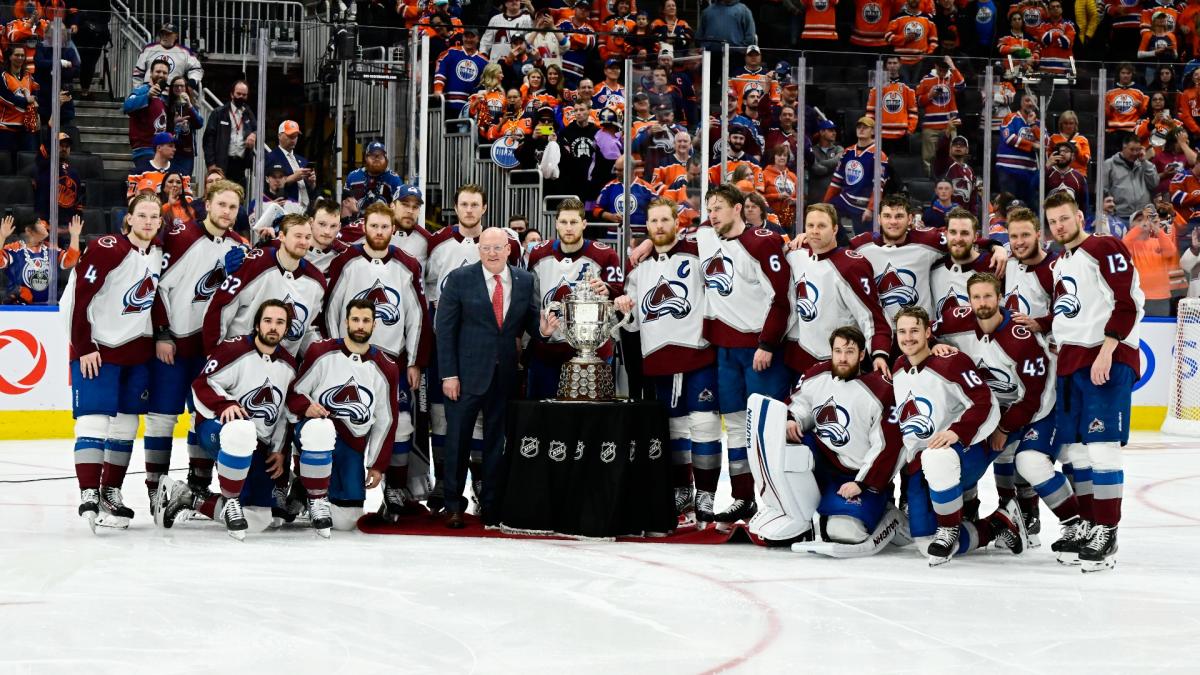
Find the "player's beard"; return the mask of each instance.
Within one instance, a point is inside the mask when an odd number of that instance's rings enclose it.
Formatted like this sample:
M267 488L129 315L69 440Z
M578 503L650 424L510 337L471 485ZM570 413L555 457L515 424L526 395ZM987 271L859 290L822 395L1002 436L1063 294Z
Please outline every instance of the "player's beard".
M852 365L842 366L836 363L831 363L831 371L834 377L844 380L850 379L857 375L860 369L860 365L856 363Z
M965 260L970 256L972 245L971 243L954 243L949 246L952 259L957 260L955 261Z
M260 342L269 347L275 347L281 342L282 336L279 331L271 330L264 334L260 332L259 337Z
M388 248L390 241L390 237L384 237L380 236L378 237L369 235L366 239L367 245L372 249L376 251L384 251Z
M985 306L981 306L973 310L978 320L988 320L995 316L998 311L998 307L994 305L987 305Z
M668 230L660 233L658 233L651 231L647 234L652 244L657 247L667 247L672 245L675 243L677 236L676 232Z
M561 244L570 247L574 246L580 243L583 237L581 233L572 233L569 235L565 236L560 233L559 238Z
M406 217L407 218L396 219L399 226L399 229L406 232L411 232L414 228L416 223L415 219Z
M360 345L369 343L373 332L364 330L352 330L347 333L347 337L350 341Z

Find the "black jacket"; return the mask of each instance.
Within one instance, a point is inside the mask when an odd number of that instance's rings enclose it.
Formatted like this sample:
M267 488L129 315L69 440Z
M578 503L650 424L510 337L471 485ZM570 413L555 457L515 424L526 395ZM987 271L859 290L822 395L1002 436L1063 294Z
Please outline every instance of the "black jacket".
M229 113L228 103L213 111L211 116L205 125L203 137L203 146L206 164L210 166L218 166L225 168L228 161L228 150L232 128L232 124ZM243 110L244 132L246 136L256 132L256 122L252 111L248 105ZM255 142L261 142L260 138Z

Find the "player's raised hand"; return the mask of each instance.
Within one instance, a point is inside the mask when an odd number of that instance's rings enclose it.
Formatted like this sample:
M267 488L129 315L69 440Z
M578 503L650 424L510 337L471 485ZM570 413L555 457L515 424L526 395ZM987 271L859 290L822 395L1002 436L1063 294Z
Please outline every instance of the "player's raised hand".
M628 258L631 265L635 265L650 256L653 251L653 244L648 238L631 250Z
M1039 323L1031 317L1025 314L1017 312L1013 312L1011 317L1014 322L1025 327L1033 332L1042 332L1042 329Z
M806 233L802 230L796 234L794 238L787 242L785 246L787 251L795 251L800 249L806 242Z
M306 418L326 418L330 416L329 411L318 403L312 402L305 411Z
M602 280L597 277L591 277L588 282L593 292L602 297L608 297L609 293L609 288Z
M222 424L235 420L242 420L247 419L248 416L243 408L237 405L227 407L220 415L219 418Z
M86 379L92 379L98 376L102 363L102 359L99 350L80 357L80 367L82 375Z
M960 440L958 435L954 432L949 430L945 430L937 433L932 436L928 444L928 448L939 449L937 448L949 447Z
M943 343L935 344L931 349L931 352L934 356L943 357L951 356L959 351L958 349L951 345Z
M891 377L891 372L890 365L887 360L887 359L881 356L878 356L873 359L873 369L884 377L890 381Z
M1009 255L1007 251L1001 247L994 247L992 250L992 258L990 267L997 278L1003 278L1006 270L1006 265Z
M633 310L634 304L633 299L627 295L623 295L614 299L614 307L619 311L628 315Z

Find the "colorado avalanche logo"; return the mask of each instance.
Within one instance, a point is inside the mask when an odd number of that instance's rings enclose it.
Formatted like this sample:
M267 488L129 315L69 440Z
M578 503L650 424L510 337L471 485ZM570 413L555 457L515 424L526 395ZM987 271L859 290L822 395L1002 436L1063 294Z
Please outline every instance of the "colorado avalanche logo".
M464 59L459 61L455 68L455 72L458 78L464 82L472 82L479 76L479 70L477 64L471 59Z
M1053 306L1053 315L1062 315L1068 318L1075 318L1079 313L1081 306L1077 293L1077 285L1073 277L1063 276L1056 282L1054 291L1055 299Z
M817 302L819 299L819 291L815 285L806 281L806 275L802 275L795 285L796 298L795 305L795 310L800 319L806 322L810 322L816 319L818 314Z
M1010 377L1004 370L997 368L993 368L980 359L976 364L976 368L982 378L992 391L999 396L1001 395L1010 396L1017 392L1017 386L1012 382Z
M844 172L844 176L845 180L848 185L856 185L863 179L866 173L865 169L862 163L855 159L851 159L846 164Z
M126 315L139 313L149 309L153 303L155 296L157 277L146 271L142 279L126 291L123 297L124 307L122 314Z
M278 419L279 409L283 399L282 390L272 385L269 381L242 396L239 400L239 405L249 413L252 418L262 419L266 425L273 426Z
M441 278L438 285L439 292L443 291L448 279L449 273L454 270L447 270L445 274ZM460 263L459 267L463 267L467 265L468 261L464 260Z
M898 113L904 109L904 102L903 97L899 92L893 91L889 91L883 95L883 107L886 112L894 114Z
M359 385L352 376L346 383L323 392L319 397L319 404L329 410L332 416L344 419L355 425L362 425L370 421L373 404L373 394L369 388Z
M573 291L576 283L583 281L586 277L586 274L590 267L590 263L584 263L580 268L579 272L573 281L568 281L565 276L561 276L559 282L544 294L542 299L543 307L547 307L553 302L564 302Z
M1029 313L1029 303L1020 293L1019 285L1018 285L1004 297L1004 308L1012 312L1017 312L1028 315Z
M355 295L353 299L368 299L375 305L375 315L377 319L387 326L395 325L400 320L400 295L396 290L383 284L379 279L371 287Z
M641 303L642 321L649 322L664 317L679 319L686 317L691 311L692 307L688 299L688 289L683 283L676 281L668 281L661 275L655 287L644 296Z
M202 276L195 284L194 291L193 303L200 303L209 301L215 292L221 285L225 281L226 277L224 266L218 263L209 271Z
M904 307L916 304L918 297L915 275L907 269L897 268L889 263L882 274L876 277L875 281L878 290L882 307L895 306Z
M815 430L816 436L827 441L835 447L841 447L846 445L850 439L848 428L850 423L850 418L847 410L839 405L838 406L831 396L827 401L813 411L815 422Z
M955 309L962 307L966 307L970 304L967 297L958 293L954 289L950 289L945 296L939 300L936 309L935 315L940 316Z
M722 251L718 249L715 254L704 262L705 287L716 291L723 296L729 296L733 290L734 274L733 261L728 257L723 255Z
M920 439L927 439L934 433L934 424L932 418L932 406L929 400L922 397L915 397L910 393L899 407L898 420L902 434L915 436Z
M284 298L283 302L288 309L290 318L288 330L285 336L285 340L295 341L301 339L304 333L309 315L309 310L305 305L297 301L289 294Z

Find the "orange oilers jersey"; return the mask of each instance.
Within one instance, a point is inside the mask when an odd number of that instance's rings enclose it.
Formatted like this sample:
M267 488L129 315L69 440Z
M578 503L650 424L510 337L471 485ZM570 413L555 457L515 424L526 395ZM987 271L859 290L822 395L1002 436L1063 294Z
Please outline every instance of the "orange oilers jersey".
M915 15L901 13L889 23L885 39L894 49L905 65L914 65L919 63L924 55L933 53L938 45L937 31L931 16L923 13Z
M887 45L885 38L889 24L895 12L895 3L891 0L855 0L855 17L850 40L851 44L858 46L879 48Z
M3 83L4 91L0 93L0 127L15 131L24 130L24 120L29 104L26 98L26 94L32 95L36 92L37 88L31 75L27 73L20 78L15 77L7 72L3 72Z
M1007 56L1021 49L1027 49L1031 54L1031 58L1035 58L1038 56L1040 45L1027 37L1019 37L1011 35L1007 35L1000 38L997 43L998 53L1003 56ZM1022 58L1015 55L1014 58Z
M752 162L745 160L729 160L727 163L727 180L731 180L733 173L741 166L746 166L750 171L752 175L751 181L756 191L761 193L764 189L764 181L762 168ZM721 184L720 167L719 163L709 168L709 185L717 185Z
M939 130L947 128L951 119L958 118L957 93L965 87L965 80L959 71L955 68L950 70L946 78L940 78L935 71L926 75L919 83L916 92L917 100L924 112L924 128Z
M752 90L757 90L769 97L772 102L778 102L780 98L780 88L778 82L770 79L765 68L756 73L743 72L730 78L730 89L735 92L737 101L737 112L741 113L746 93Z
M596 16L598 16L600 21L606 21L613 15L616 10L616 0L593 0L593 10ZM629 0L629 15L634 16L637 12L637 5L636 0Z
M1161 12L1167 14L1167 22L1166 27L1168 31L1174 33L1180 21L1181 13L1177 8L1160 6L1157 5L1151 8L1142 10L1140 17L1140 28L1143 35L1152 32L1152 22L1154 14Z
M1018 12L1021 14L1026 32L1032 35L1039 35L1039 30L1047 17L1047 13L1043 5L1035 0L1011 4L1009 8L1007 15L1009 17Z
M1156 35L1151 32L1142 32L1139 47L1139 51L1155 51L1160 48L1167 47L1171 48L1177 56L1179 52L1179 44L1176 34L1168 32L1162 35Z
M686 183L687 168L685 164L676 162L665 166L661 166L655 169L653 173L652 183L655 188L664 191L670 189L682 176L683 180L681 182Z
M804 27L800 38L806 40L825 40L836 41L838 37L836 22L836 7L838 0L803 0L804 12Z
M1116 84L1106 95L1106 131L1110 132L1119 131L1133 131L1139 119L1147 108L1149 98L1144 93L1132 85L1125 87Z
M885 85L883 90L882 107L882 138L895 139L916 131L918 118L917 114L916 93L912 88L900 81L895 81ZM865 115L874 119L876 108L876 93L877 89L873 87L870 91Z
M1176 98L1176 115L1191 134L1200 134L1200 91L1193 87L1178 94Z
M1159 119L1152 122L1149 118L1141 119L1135 127L1134 133L1144 145L1149 142L1151 133L1156 130L1161 130L1165 133L1171 129L1183 126L1179 120L1168 117L1165 119Z
M1169 189L1171 200L1175 207L1177 214L1187 220L1191 220L1195 216L1200 215L1200 179L1189 171L1182 171L1172 178Z
M631 48L625 36L633 33L636 23L631 19L614 17L601 24L601 32L608 33L602 39L599 51L602 60L610 58L623 58L632 52Z

